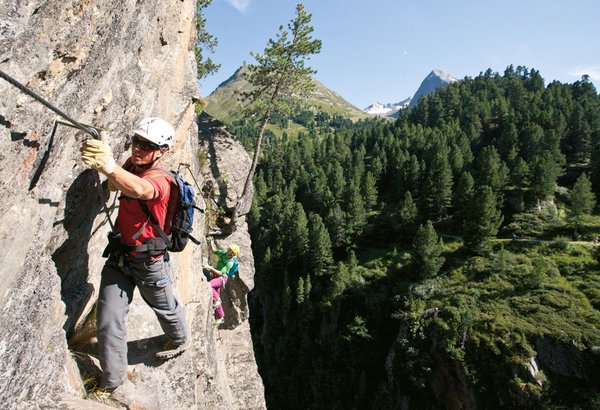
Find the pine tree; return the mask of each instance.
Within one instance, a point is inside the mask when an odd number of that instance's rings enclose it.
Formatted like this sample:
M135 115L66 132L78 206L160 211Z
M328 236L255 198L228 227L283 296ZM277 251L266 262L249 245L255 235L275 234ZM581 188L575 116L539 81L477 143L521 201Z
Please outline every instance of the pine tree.
M287 223L284 246L287 264L295 273L301 268L301 263L306 257L306 253L308 249L308 240L309 236L308 223L302 204L296 202Z
M334 270L330 279L328 290L327 298L325 302L326 304L330 304L338 298L342 296L348 286L351 282L351 276L350 272L348 268L343 262L339 262Z
M462 150L453 142L450 147L449 161L451 169L453 174L459 174L462 169L463 169L464 165L464 160Z
M333 263L333 259L331 247L332 246L330 237L320 215L316 214L311 214L309 218L309 244L308 242L309 249L307 256L308 259L307 266L310 273L319 276L326 274Z
M580 161L584 161L589 155L591 144L591 131L587 122L584 117L585 117L584 109L580 104L576 103L573 111L569 120L568 133L566 139L568 142L568 149L567 154L570 154L572 159Z
M590 181L585 173L582 173L574 185L570 193L571 206L570 213L570 217L576 236L579 227L580 227L583 216L590 214L594 207L596 199L593 193Z
M532 193L539 199L545 199L552 195L555 191L557 178L560 174L561 170L560 166L556 162L548 152L544 153L534 161L532 168L530 185Z
M328 185L334 197L335 202L340 204L343 200L343 195L346 184L345 185L344 171L339 163L336 162L331 165L329 173Z
M312 16L305 11L304 5L296 4L296 17L288 25L289 33L281 25L275 40L269 40L263 54L250 53L258 62L248 66L248 72L245 77L253 89L241 95L250 101L248 110L260 118L259 130L255 143L252 164L245 181L243 190L234 210L231 223L234 228L238 217L240 208L249 200L248 195L249 189L260 155L261 144L266 127L275 111L288 112L291 108L290 101L307 95L314 89L315 85L311 77L316 71L309 67L305 66L305 60L309 59L311 55L319 53L321 48L321 41L311 36L314 29L310 24Z
M258 203L263 203L266 199L268 190L267 185L264 178L264 172L257 172L256 178L254 184L254 192L255 198Z
M521 157L516 157L513 161L512 165L510 168L510 181L514 186L522 188L529 186L529 179L531 178L529 166L527 164Z
M406 191L404 198L400 206L400 221L402 225L412 225L416 221L418 214L418 210L415 202L413 201L412 196L410 191Z
M440 95L440 93L435 92L429 96L429 100L428 109L429 110L428 117L428 124L432 127L436 127L440 128L444 126L445 123L444 118L444 109Z
M305 301L306 301L310 300L310 296L312 289L312 283L310 274L307 274L304 281L305 291Z
M469 165L473 160L474 157L468 137L465 132L461 130L457 138L457 145L460 149L462 153L462 157L465 165Z
M413 154L410 158L406 165L405 171L405 175L404 179L408 189L412 193L414 201L418 201L421 196L421 192L425 189L421 186L422 180L423 170L417 156Z
M341 209L340 204L336 204L331 208L329 210L326 219L327 228L330 233L333 248L342 248L349 240L347 234L347 228L346 215Z
M364 200L364 204L367 212L371 211L377 203L377 194L376 179L371 171L367 171L364 175L362 186L362 192Z
M474 200L474 182L473 178L469 172L466 171L461 174L455 189L453 198L454 214L456 225L462 229L465 221L468 217L468 214Z
M464 233L463 238L465 246L470 250L476 253L482 253L489 250L489 240L496 235L503 219L501 212L498 208L496 197L491 187L484 186L477 189L475 196L476 200L472 202L468 216L464 222Z
M508 180L508 170L494 146L486 146L481 151L477 158L477 180L479 186L488 185L499 196Z
M500 154L503 160L507 162L511 162L518 151L516 149L518 141L518 134L517 129L514 123L510 121L504 128L500 136L497 141L496 146L497 150Z
M348 267L351 273L358 267L359 263L358 264L358 259L353 249L348 252L348 256L347 261Z
M432 223L429 219L425 225L421 225L418 229L413 241L414 259L416 267L418 271L418 277L424 279L434 277L440 270L445 260L442 255L443 247L443 241L437 235Z
M208 7L212 2L212 0L196 0L196 20L195 24L196 30L196 34L195 57L197 65L197 79L202 79L217 72L220 67L220 64L215 64L211 58L204 58L203 52L206 50L213 53L218 43L218 39L206 31L206 20L204 16L204 9Z
M365 153L366 153L364 145L360 144L352 153L352 162L350 166L352 178L354 182L359 187L364 178L365 170Z
M451 199L453 179L451 170L448 159L448 150L444 143L442 142L434 145L432 154L433 158L428 169L427 190L427 200L431 215L439 219L445 216L450 205Z
M297 283L296 290L296 294L295 301L297 305L301 305L304 301L306 297L304 285L304 279L301 277L299 277Z
M539 125L528 123L521 131L519 141L519 145L518 149L520 154L527 163L531 162L540 153L543 137L543 129Z
M590 178L594 192L596 197L600 197L600 127L592 133L592 149L590 161L591 169L591 174Z
M347 222L346 226L348 235L350 240L354 241L362 234L367 217L362 197L358 188L351 182L348 187L345 195L346 199L344 203L346 208Z

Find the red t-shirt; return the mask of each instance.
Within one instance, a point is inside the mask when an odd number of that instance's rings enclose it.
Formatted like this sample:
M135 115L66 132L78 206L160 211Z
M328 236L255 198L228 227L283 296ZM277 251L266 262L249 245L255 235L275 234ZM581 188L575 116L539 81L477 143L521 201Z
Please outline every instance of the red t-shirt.
M133 246L141 244L148 238L160 238L160 234L154 226L146 213L142 208L138 199L130 198L121 198L118 214L118 230L122 235L122 243L126 245ZM144 202L163 230L166 216L168 209L171 185L169 177L165 173L158 171L149 171L139 176L153 185L154 189L154 198ZM143 229L139 237L135 241L132 237L143 227ZM161 164L157 161L152 168L161 168Z

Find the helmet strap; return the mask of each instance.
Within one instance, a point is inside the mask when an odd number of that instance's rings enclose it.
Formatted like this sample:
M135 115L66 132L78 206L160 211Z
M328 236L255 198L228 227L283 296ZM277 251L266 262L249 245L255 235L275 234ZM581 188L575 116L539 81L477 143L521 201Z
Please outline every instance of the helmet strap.
M161 159L164 154L164 153L161 148L161 155L150 162L146 164L136 165L134 165L137 171L141 171L142 173L148 170L149 169L154 168L155 163L159 160Z

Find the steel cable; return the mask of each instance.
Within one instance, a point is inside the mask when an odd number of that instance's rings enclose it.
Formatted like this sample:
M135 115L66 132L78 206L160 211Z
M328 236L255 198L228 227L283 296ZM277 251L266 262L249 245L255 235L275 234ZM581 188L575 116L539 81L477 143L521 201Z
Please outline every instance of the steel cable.
M78 122L58 108L40 96L30 89L23 85L7 74L0 69L0 78L2 78L23 92L36 100L45 106L70 122L77 128L87 133L96 139L99 139L99 133L95 128L86 126Z
M0 71L0 77L23 92L36 100L48 108L71 123L72 124L67 124L75 127L85 132L90 135L95 139L100 139L98 130L92 127L83 125L61 110L30 89L23 85L13 78L1 70ZM98 172L94 172L95 188L101 200L103 199L103 191ZM106 204L105 200L103 204L103 209L106 213L110 225L114 230L114 226L111 219ZM53 134L56 130L56 127L59 122L56 120L54 125Z

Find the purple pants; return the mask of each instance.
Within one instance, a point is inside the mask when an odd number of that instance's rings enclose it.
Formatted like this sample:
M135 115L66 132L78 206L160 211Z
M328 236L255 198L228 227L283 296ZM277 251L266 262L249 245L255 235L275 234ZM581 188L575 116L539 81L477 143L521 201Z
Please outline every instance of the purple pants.
M223 275L215 278L209 281L212 289L212 298L214 304L220 299L220 292L222 288L228 280L227 276ZM221 304L215 309L215 314L217 319L224 317L224 311Z

